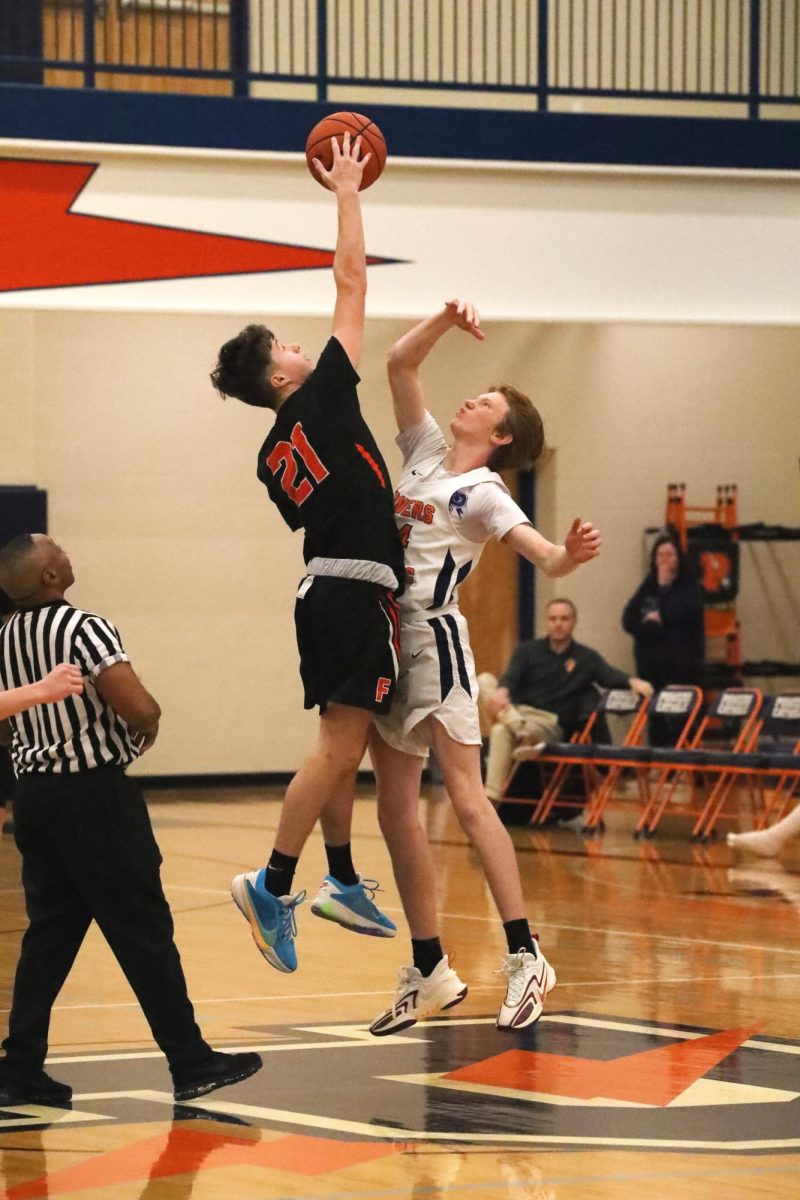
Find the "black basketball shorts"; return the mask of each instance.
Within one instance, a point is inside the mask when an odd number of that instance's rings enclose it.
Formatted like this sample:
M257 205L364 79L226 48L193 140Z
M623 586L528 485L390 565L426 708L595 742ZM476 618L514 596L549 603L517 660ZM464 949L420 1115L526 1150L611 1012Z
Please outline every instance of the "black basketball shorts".
M362 581L328 576L307 576L300 585L295 606L295 621L301 673L305 694L304 704L307 709L318 705L322 714L329 703L343 704L383 714L387 713L396 686L399 655L399 609L393 593L380 585Z

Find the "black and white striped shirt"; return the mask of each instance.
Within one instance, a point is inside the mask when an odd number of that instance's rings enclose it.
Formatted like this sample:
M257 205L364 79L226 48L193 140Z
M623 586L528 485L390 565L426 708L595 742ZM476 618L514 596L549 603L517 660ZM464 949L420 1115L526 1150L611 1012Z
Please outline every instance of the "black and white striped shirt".
M110 665L128 660L116 628L104 618L75 608L63 599L15 613L0 631L0 685L6 690L36 682L61 662L69 662L82 669L84 694L70 696L61 701L33 708L10 718L13 731L12 756L16 774L78 772L105 766L126 766L138 756L125 722L100 698L94 681Z

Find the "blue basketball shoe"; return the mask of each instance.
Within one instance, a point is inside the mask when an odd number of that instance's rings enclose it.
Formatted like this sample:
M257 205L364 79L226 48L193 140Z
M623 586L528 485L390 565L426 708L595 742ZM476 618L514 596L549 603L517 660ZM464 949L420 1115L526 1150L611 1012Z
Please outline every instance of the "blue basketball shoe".
M346 886L327 874L310 908L313 914L336 923L357 933L387 938L395 936L397 931L393 922L379 910L373 901L375 894L380 889L377 880L367 880L360 877L357 884Z
M253 938L261 953L270 964L280 971L289 973L297 970L297 960L294 942L297 933L295 909L306 897L305 891L279 898L270 894L264 885L265 869L238 875L232 880L231 891L235 903L250 925Z

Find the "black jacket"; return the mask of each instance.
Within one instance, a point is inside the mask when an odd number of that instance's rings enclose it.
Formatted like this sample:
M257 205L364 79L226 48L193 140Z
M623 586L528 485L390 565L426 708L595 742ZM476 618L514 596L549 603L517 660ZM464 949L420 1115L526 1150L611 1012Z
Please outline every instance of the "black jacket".
M692 579L677 579L665 587L660 587L649 574L626 605L622 617L623 628L633 636L637 674L647 680L657 689L669 684L700 683L704 656L704 628L702 591ZM662 623L643 620L648 611L659 611Z

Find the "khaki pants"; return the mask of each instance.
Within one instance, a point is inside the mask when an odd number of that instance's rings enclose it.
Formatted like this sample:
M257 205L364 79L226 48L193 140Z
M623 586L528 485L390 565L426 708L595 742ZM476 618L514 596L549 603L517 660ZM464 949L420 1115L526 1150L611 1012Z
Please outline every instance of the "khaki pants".
M527 705L509 706L501 712L490 729L485 789L490 799L496 801L502 797L505 783L511 767L513 750L522 742L533 744L540 742L550 743L562 740L563 734L555 713ZM488 673L482 673L478 677L480 703L485 706L498 687L496 677Z

